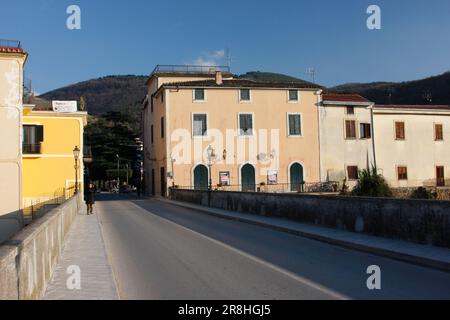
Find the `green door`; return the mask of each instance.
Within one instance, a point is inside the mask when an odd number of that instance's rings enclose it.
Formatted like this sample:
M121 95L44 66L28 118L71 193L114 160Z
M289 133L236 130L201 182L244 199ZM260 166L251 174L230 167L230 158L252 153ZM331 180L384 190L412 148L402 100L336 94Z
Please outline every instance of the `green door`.
M208 169L203 165L198 165L194 170L194 186L195 190L207 190L208 188Z
M255 192L255 170L253 166L249 164L247 164L242 167L241 172L241 177L242 191L245 192Z
M294 163L290 168L290 177L291 191L295 191L296 192L301 191L302 183L304 182L303 171L303 166L298 163Z

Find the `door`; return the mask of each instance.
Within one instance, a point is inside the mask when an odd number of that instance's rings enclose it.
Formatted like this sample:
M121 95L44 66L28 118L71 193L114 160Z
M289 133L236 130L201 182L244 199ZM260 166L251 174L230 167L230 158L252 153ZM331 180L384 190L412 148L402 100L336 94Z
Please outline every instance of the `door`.
M155 171L156 170L152 169L151 174L151 187L152 191L151 191L153 196L155 196L156 195L155 190Z
M194 189L197 190L207 190L208 188L208 169L203 165L198 165L194 170Z
M436 172L437 186L440 187L444 187L445 185L444 167L442 166L437 166L436 168Z
M304 180L303 173L303 169L302 165L298 163L295 163L291 165L290 170L290 177L291 191L296 192L303 191L301 190Z
M161 167L160 174L160 178L161 196L165 197L166 195L166 180L165 167Z
M247 164L242 167L241 172L241 177L242 191L245 192L255 192L256 185L255 180L255 170L253 166L249 164Z

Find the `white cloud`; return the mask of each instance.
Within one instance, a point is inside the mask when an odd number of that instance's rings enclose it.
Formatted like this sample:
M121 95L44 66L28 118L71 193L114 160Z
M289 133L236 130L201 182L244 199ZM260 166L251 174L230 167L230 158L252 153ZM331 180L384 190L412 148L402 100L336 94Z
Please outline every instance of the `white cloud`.
M194 62L195 65L208 66L214 66L219 65L224 63L224 59L226 58L226 51L223 49L219 50L218 50L211 52L206 52L200 55Z

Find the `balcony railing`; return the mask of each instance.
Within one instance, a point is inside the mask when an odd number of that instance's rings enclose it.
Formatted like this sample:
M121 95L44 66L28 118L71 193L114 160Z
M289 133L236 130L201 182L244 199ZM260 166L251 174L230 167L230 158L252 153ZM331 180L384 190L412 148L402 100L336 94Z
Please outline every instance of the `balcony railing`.
M157 65L151 74L160 73L214 73L220 71L226 73L230 73L230 67L226 66L211 66L191 65Z
M41 143L37 144L23 144L23 146L22 150L23 154L41 154Z
M21 42L17 40L0 39L0 47L17 48L21 49Z

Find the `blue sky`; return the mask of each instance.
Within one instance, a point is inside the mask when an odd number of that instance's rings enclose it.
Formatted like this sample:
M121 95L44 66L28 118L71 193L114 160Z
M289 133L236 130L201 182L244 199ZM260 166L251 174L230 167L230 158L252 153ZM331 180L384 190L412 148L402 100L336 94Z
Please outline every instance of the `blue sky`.
M356 0L292 1L238 0L217 1L192 0L188 1L118 0L15 0L1 3L0 38L21 40L30 57L26 67L26 76L32 79L34 90L39 93L84 80L112 74L149 74L156 64L226 63L222 53L229 47L232 57L232 71L239 74L248 71L268 71L284 73L306 79L305 71L308 66L317 69L317 83L328 86L350 82L393 81L411 80L450 71L450 0L387 0ZM380 5L382 17L382 30L370 30L366 27L367 7L372 4ZM81 6L82 30L66 29L67 7L72 4Z

